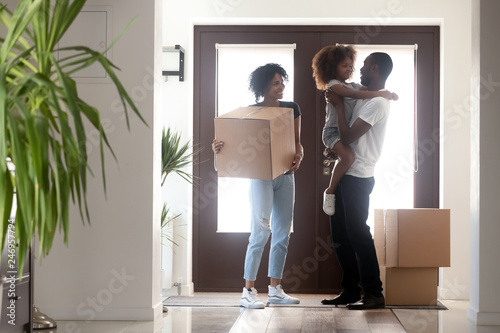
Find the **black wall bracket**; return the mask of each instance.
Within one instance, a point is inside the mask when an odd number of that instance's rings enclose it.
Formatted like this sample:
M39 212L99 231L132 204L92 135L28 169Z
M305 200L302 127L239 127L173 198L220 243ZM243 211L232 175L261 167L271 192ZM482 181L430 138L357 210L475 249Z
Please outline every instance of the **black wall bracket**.
M185 50L180 45L176 45L173 47L163 47L163 52L178 52L179 54L179 70L177 71L162 71L162 75L165 76L179 76L179 81L184 81L184 56Z

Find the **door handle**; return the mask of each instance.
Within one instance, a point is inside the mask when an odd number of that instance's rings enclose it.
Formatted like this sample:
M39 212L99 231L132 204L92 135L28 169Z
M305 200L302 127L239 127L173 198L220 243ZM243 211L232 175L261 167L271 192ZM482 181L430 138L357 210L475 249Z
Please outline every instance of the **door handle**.
M328 159L324 159L323 162L323 175L325 176L329 176L331 172L330 168L330 164L335 161Z

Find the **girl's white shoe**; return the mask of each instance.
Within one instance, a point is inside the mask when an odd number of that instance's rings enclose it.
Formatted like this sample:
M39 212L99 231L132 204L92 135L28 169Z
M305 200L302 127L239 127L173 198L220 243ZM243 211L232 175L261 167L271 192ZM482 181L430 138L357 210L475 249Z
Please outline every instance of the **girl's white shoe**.
M331 216L335 214L335 194L327 194L325 189L323 200L323 210L326 214Z

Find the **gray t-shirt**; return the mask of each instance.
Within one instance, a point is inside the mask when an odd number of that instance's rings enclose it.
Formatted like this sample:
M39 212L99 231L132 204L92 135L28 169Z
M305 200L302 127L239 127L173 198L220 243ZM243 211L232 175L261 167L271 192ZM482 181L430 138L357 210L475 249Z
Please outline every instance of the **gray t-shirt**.
M336 108L331 104L327 102L326 110L325 123L325 127L338 127L338 123L337 112ZM356 103L356 99L347 97L344 97L344 110L346 117L347 122L349 123L352 117L353 110ZM353 82L345 83L335 79L329 82L327 86L329 88L336 84L340 84L345 87L349 89L356 90L361 90L362 85Z

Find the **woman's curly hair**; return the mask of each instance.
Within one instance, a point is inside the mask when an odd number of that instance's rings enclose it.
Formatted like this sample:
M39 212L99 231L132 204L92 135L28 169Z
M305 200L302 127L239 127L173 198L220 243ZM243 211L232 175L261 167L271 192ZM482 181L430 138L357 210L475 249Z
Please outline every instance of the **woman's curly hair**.
M264 96L266 91L268 88L270 83L276 74L281 75L284 81L288 82L288 75L284 69L278 64L272 63L267 64L259 67L252 72L249 77L249 89L253 94L255 98L255 102L258 103L259 99Z
M336 77L336 70L338 63L346 58L350 58L354 64L356 57L356 51L354 47L350 45L334 45L330 46L327 46L321 49L314 57L312 61L313 76L316 82L316 85L319 90L326 90L328 82Z

